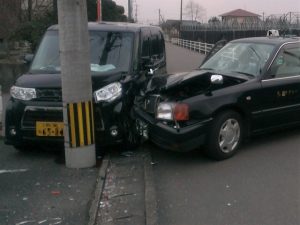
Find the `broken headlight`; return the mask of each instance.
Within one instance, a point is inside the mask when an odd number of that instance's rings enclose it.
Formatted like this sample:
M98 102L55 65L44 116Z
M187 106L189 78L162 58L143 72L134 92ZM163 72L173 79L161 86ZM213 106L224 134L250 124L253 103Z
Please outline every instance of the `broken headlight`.
M122 92L122 87L121 83L117 82L113 83L112 83L94 92L94 96L95 100L96 103L101 102L111 102L115 100L116 99L121 96Z
M160 103L157 108L156 114L156 118L158 119L169 120L181 121L185 121L189 120L189 108L188 104L182 103L170 103L164 102L166 103Z
M26 88L14 86L12 86L10 90L10 93L13 98L21 100L25 100L28 101L36 98L36 90L33 88Z

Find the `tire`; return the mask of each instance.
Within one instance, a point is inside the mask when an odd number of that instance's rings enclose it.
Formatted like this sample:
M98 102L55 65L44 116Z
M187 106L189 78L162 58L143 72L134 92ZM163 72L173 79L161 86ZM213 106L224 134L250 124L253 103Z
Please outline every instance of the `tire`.
M13 145L16 150L20 152L28 152L30 150L30 146L28 144L20 143L21 144Z
M123 120L124 134L123 143L126 150L131 150L137 148L141 143L141 137L137 129L136 121L130 118L127 118Z
M218 160L223 160L232 157L238 150L241 144L243 136L243 125L241 115L234 111L226 111L217 115L210 131L209 134L206 152L207 155L212 158Z

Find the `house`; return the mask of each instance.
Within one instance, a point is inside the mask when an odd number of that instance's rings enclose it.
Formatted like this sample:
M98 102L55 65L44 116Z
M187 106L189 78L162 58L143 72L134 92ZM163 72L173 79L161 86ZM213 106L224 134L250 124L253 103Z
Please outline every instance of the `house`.
M254 13L241 9L237 9L220 15L221 19L222 17L222 22L228 24L239 24L237 25L245 24L256 23L260 21L260 15Z

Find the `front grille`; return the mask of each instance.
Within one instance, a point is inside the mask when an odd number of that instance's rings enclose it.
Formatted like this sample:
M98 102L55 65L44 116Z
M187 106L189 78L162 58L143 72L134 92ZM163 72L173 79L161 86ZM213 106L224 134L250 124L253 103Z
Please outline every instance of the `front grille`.
M147 97L146 97L144 101L144 110L149 113L154 114L156 111L157 106L160 101L160 96L158 95L151 95Z
M37 89L37 99L35 100L42 101L52 101L61 102L62 100L62 90L60 89Z
M56 107L50 108L52 107L27 107L25 110L22 120L22 127L26 128L31 128L35 127L36 122L39 121L44 122L42 121L49 122L62 122L63 120L63 115L62 108Z

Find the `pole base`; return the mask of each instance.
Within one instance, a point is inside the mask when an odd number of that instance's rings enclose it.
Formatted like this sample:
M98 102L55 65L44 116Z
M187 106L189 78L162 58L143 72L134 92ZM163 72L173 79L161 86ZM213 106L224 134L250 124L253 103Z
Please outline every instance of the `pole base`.
M88 145L88 146L73 148L69 148L65 147L65 151L66 167L71 168L85 168L94 167L96 164L96 158L95 145Z

